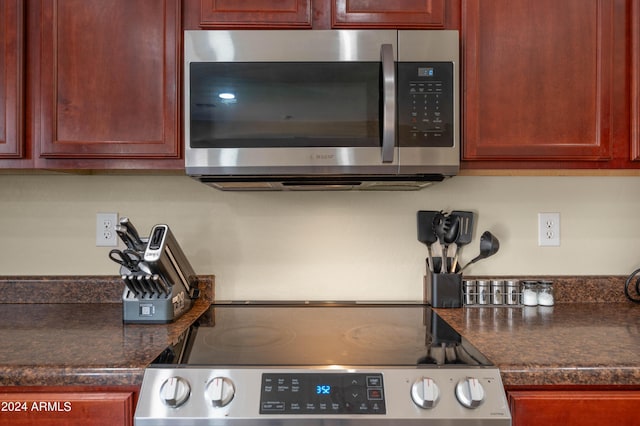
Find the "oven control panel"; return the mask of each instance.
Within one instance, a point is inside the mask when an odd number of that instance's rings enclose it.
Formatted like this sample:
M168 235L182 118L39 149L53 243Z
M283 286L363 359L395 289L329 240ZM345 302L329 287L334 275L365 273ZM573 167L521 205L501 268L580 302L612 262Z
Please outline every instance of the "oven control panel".
M185 366L176 368L152 367L146 369L134 418L135 426L176 425L267 426L271 425L366 426L381 421L385 424L428 424L432 426L465 425L472 426L510 426L511 418L499 371L496 367L455 368L385 367L377 368L262 368L258 367L220 368L201 366Z
M262 374L262 382L260 402L260 414L321 414L325 415L344 414L386 414L385 406L383 378L381 373L357 373L335 374L330 373L276 374Z

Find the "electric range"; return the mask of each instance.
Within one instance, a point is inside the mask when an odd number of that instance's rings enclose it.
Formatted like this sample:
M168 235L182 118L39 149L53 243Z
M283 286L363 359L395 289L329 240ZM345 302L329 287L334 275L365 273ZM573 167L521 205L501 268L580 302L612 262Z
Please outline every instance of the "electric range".
M176 364L158 363L146 369L135 415L135 425L241 425L245 426L314 425L334 426L363 425L511 425L511 418L499 371L492 363L426 305L416 304L327 303L227 303L212 305L184 343L184 353Z

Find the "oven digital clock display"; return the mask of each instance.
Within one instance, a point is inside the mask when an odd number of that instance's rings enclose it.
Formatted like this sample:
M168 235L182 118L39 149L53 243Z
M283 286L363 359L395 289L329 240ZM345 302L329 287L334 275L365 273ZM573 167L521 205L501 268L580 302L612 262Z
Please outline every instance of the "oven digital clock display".
M281 373L264 373L262 376L260 406L260 414L319 414L323 415L332 414L386 414L384 394L383 378L381 373Z
M332 386L324 384L326 385L316 385L316 394L319 395L330 395L331 391L331 387Z

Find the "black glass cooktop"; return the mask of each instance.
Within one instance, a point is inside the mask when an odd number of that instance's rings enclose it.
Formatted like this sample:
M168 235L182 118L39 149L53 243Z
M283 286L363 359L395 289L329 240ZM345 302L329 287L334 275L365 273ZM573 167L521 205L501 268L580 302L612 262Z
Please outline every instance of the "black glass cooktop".
M267 367L290 366L421 366L435 365L486 366L493 364L463 338L428 306L417 304L370 304L352 303L330 304L325 303L305 304L228 303L212 305L193 330L186 345L188 349L181 363L191 365L216 366L254 366Z

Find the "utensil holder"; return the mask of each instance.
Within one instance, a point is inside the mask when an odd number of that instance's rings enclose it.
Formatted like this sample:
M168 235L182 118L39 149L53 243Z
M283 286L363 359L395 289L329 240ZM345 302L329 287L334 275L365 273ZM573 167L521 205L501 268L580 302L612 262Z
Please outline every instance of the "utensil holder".
M463 305L462 274L447 273L443 274L433 273L429 272L425 277L424 282L424 301L435 308L459 308Z

